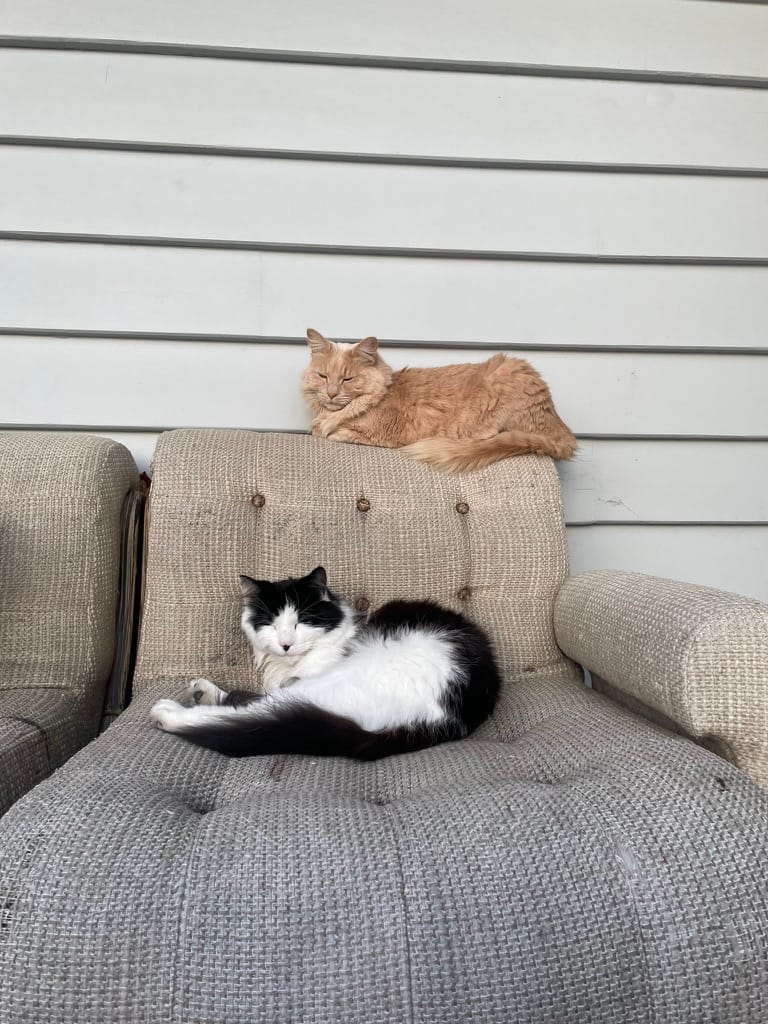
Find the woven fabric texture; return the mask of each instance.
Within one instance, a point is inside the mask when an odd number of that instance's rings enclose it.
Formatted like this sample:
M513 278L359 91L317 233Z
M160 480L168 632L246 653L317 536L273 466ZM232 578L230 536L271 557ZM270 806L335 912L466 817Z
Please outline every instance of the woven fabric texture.
M736 764L768 789L768 605L752 599L703 587L634 573L616 572L592 572L570 579L557 598L555 617L557 640L564 651L614 687L673 720L689 735L719 742Z
M209 677L224 687L254 685L255 679L246 641L240 630L239 573L270 579L304 574L320 563L328 570L330 585L359 608L375 607L392 598L431 598L468 615L488 627L504 671L533 670L563 661L554 639L551 615L555 596L567 573L567 555L559 481L551 460L524 456L475 473L451 478L390 450L340 444L303 435L262 434L229 430L179 430L161 436L155 453L143 616L134 692L159 679Z
M71 754L95 735L92 712L83 702L66 690L25 688L0 691L0 814L4 813L11 804L40 780L46 777Z
M532 1022L539 1024L764 1024L768 972L767 796L736 768L683 737L662 730L577 684L577 671L553 644L552 602L565 574L562 511L553 465L531 458L510 460L473 477L447 478L389 453L304 438L200 431L165 436L156 458L148 537L148 572L136 698L114 725L0 818L0 1024L446 1024ZM307 571L321 561L344 596L374 604L396 595L432 597L465 609L489 627L505 669L505 695L494 718L467 740L368 764L333 758L274 756L230 759L151 728L148 707L202 671L224 684L253 682L246 648L237 628L237 573L271 576Z
M120 513L126 494L136 483L136 469L128 450L115 442L85 435L36 432L0 432L0 777L0 811L95 735L104 699L104 689L112 661L119 567Z
M276 1024L465 1024L469 1021L614 1024L763 1024L768 977L767 797L733 766L681 737L665 733L600 697L544 671L508 679L520 706L511 743L487 735L372 764L285 756L230 759L151 729L146 710L165 687L148 688L116 724L0 818L0 1019L5 1024Z

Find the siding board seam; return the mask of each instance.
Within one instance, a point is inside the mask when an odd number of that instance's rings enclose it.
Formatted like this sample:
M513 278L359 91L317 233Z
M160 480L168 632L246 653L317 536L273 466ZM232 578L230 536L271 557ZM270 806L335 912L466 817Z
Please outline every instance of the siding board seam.
M393 349L416 349L498 351L622 354L658 354L724 356L757 356L768 355L768 347L716 346L637 345L578 343L550 343L531 341L454 341L406 339L379 339L382 346ZM124 340L170 342L208 343L302 347L307 344L304 336L277 336L226 334L199 334L179 332L152 332L78 329L74 328L44 328L0 326L0 336L47 338L54 340L84 339L108 342ZM360 339L338 337L336 341L353 343Z
M581 440L616 441L647 441L710 442L741 443L768 442L768 435L751 434L747 435L657 433L653 434L643 433L578 433L574 436Z
M239 429L292 434L307 434L308 430L297 428L203 427L193 424L168 426L141 424L137 425L95 424L67 424L0 422L0 430L55 430L67 432L122 433L128 434L147 433L153 434L180 429ZM577 440L619 441L623 442L672 441L686 442L763 443L768 442L768 435L725 435L681 434L575 433Z
M669 520L601 520L580 520L566 521L566 526L578 528L587 527L621 526L644 527L734 527L763 528L768 527L768 521L761 520Z
M16 146L117 151L246 159L272 159L343 163L367 163L385 165L517 171L537 171L547 173L580 173L745 178L768 178L768 168L696 165L650 164L549 160L508 159L473 157L448 157L436 155L402 154L282 149L204 144L152 142L140 140L116 140L50 136L0 135L0 146Z
M29 50L91 52L269 63L314 65L410 71L632 82L717 88L768 89L768 78L760 76L593 66L420 57L239 47L234 46L117 39L1 35L0 48Z
M175 248L226 251L265 252L330 256L469 261L557 263L611 265L697 266L708 267L768 267L768 257L662 256L643 254L595 254L591 253L433 248L402 246L387 246L277 242L273 241L90 233L0 230L0 240L8 241L58 244L103 245L128 247Z

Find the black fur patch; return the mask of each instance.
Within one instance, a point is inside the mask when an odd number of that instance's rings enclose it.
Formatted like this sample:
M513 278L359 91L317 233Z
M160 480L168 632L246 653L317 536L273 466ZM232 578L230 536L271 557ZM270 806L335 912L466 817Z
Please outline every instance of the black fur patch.
M281 706L279 718L252 719L245 716L232 718L217 724L193 725L174 730L175 734L188 739L201 746L232 756L245 756L275 754L302 754L316 756L340 756L366 761L376 760L382 757L415 751L453 737L445 736L436 739L435 731L423 729L401 729L382 732L368 732L348 718L324 711L310 704L297 700Z
M491 642L483 630L460 614L428 601L420 602L394 601L384 605L370 616L360 634L391 636L406 628L432 629L448 636L458 667L441 701L448 717L446 728L452 734L447 738L458 739L471 733L490 715L498 699L501 682Z
M288 603L298 611L298 622L328 631L335 629L343 619L339 598L327 589L325 569L318 567L305 577L273 582L262 580L254 580L246 576L240 576L244 605L248 610L250 623L255 628L271 624Z
M253 691L239 690L229 691L219 702L222 706L243 707L257 702L262 699L262 695Z

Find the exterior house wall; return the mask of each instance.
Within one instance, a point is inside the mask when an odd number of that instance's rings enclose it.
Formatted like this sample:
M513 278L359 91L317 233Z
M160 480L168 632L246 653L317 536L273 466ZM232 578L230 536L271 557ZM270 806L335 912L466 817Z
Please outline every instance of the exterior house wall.
M704 0L447 0L370 4L349 0L230 0L184 3L28 0L0 5L0 420L5 427L80 428L116 436L147 466L157 432L180 424L304 430L309 422L297 390L307 325L340 340L376 333L394 366L480 359L499 349L528 357L549 381L559 410L580 439L578 458L561 466L573 570L626 567L768 597L768 10L765 5Z

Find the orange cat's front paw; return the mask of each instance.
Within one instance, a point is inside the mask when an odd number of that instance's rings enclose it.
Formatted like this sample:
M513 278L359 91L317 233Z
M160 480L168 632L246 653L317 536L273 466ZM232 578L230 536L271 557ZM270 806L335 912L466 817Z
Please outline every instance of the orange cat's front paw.
M345 427L341 427L330 432L327 436L330 440L346 443L360 443L359 435L351 429Z
M333 425L327 422L317 422L317 421L312 424L311 433L315 436L323 438L327 438L333 431Z

